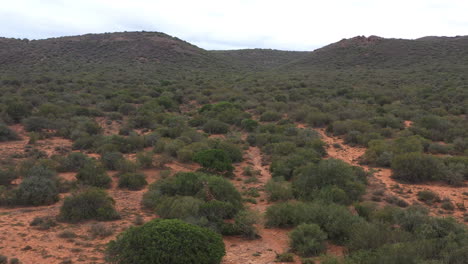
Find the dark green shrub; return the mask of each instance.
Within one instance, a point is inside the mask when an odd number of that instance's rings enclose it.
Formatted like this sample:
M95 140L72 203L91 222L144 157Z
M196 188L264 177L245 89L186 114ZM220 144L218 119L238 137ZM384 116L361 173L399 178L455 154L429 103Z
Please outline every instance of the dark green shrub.
M275 262L294 262L294 254L290 253L280 253L282 254L277 254L275 260Z
M200 216L199 212L200 208L204 202L202 200L189 196L166 196L160 198L155 206L156 212L161 218L180 219L186 221L196 221Z
M260 117L260 121L265 122L277 121L281 119L282 117L282 115L280 113L271 111L266 111L268 112L264 112Z
M49 121L47 118L41 117L32 116L23 120L24 127L26 131L31 132L39 132L43 130L44 129L48 129L46 128L50 127Z
M156 219L138 227L131 227L126 231L118 236L116 240L109 243L107 251L107 259L110 263L121 264L133 263L174 264L199 263L210 264L216 264L220 263L225 253L224 245L221 236L210 230L196 226L188 224L178 220L166 220Z
M57 182L55 179L39 177L40 176L33 176L23 179L23 180L17 189L13 190L14 196L12 203L16 205L33 205L31 206L48 205L53 204L59 200L59 192L57 186Z
M8 258L6 256L2 255L0 255L0 264L8 264Z
M234 168L231 164L233 163L225 151L218 149L210 149L208 150L200 151L194 154L193 160L198 163L206 169L210 171L218 172L219 173L232 172Z
M271 205L266 212L266 227L294 227L303 223L313 223L317 224L328 234L328 238L336 243L341 244L349 239L349 228L351 225L364 221L360 217L352 215L350 211L346 207L333 204L326 205L318 203L287 202Z
M290 243L291 248L300 256L305 257L315 256L325 251L326 247L325 242L327 238L327 234L321 230L317 224L302 224L298 226L289 234L291 242Z
M280 180L270 179L265 186L265 190L267 194L268 200L268 201L272 202L277 201L286 201L291 199L294 197L293 194L291 185L288 181Z
M225 141L221 141L214 144L213 148L223 150L228 156L231 160L233 162L241 162L243 159L243 154L242 149L238 146L234 144Z
M448 199L445 199L442 201L441 208L448 211L452 211L456 208L455 207L452 202Z
M212 200L205 203L200 206L200 215L204 216L205 217L210 221L214 222L219 221L223 219L229 219L233 218L237 211L237 209L230 203L217 200Z
M78 222L92 219L102 221L114 220L120 217L114 207L114 200L103 190L91 188L72 195L65 198L64 202L60 210L59 219L68 222Z
M8 168L10 169L0 169L0 185L4 185L6 186L10 185L12 181L18 178L18 175L13 168Z
M374 212L377 210L377 204L372 202L362 202L354 205L356 212L357 210L358 215L366 219L367 220L369 220Z
M104 168L101 166L93 162L89 162L81 169L80 169L76 176L78 182L88 185L96 187L105 188L110 188L112 180L111 179L107 174Z
M216 200L230 203L237 210L242 208L241 197L239 193L232 184L227 180L218 176L189 172L191 173L178 173L171 177L160 180L151 185L148 191L143 198L143 204L149 208L154 208L159 198L165 196L193 196L208 201L215 199Z
M9 128L9 127L2 123L0 123L0 142L16 140L20 139L19 138L19 137L16 132L15 132Z
M153 153L151 152L141 152L136 154L137 161L140 167L145 168L152 168L153 166Z
M53 227L57 226L57 221L56 223L55 218L49 217L36 217L30 222L30 226L36 227L39 230L47 230Z
M57 176L56 172L50 167L55 166L52 164L48 162L51 160L41 160L42 163L37 163L28 170L24 176L27 177L35 177L53 179Z
M59 164L58 170L62 172L75 172L79 170L84 167L87 162L90 162L90 159L84 154L80 152L71 152L67 157L62 160L60 166Z
M101 162L106 169L111 170L117 170L119 165L124 159L124 157L122 153L118 152L105 152L107 153L103 153L101 157Z
M241 121L241 127L244 129L248 132L253 132L259 125L257 121L250 119L245 119Z
M248 239L255 239L259 238L258 230L256 229L255 224L257 224L259 220L259 216L253 212L251 211L243 210L245 211L241 211L235 216L234 221L234 229L236 234L244 237Z
M318 164L310 164L299 171L293 182L294 189L298 197L305 200L312 200L321 196L327 200L333 202L339 202L345 204L349 204L349 202L358 200L365 190L365 173L355 168L340 160L332 159L325 160L321 160ZM328 190L323 188L328 186Z
M423 154L419 153L407 153L396 156L393 160L392 165L393 173L392 177L396 179L409 182L416 183L440 179L443 172L443 163L437 158L430 155Z
M212 134L225 134L228 132L229 128L229 127L226 123L216 120L209 120L204 124L203 129L204 132Z
M144 174L140 173L125 173L119 175L119 179L118 186L120 188L126 188L130 190L140 190L144 188L147 184L146 178Z
M433 192L429 190L425 190L417 193L418 200L430 205L436 202L440 202L440 198L437 193Z
M114 230L111 228L102 223L93 223L95 224L91 224L88 230L88 232L91 236L93 238L104 238L110 236L114 233Z

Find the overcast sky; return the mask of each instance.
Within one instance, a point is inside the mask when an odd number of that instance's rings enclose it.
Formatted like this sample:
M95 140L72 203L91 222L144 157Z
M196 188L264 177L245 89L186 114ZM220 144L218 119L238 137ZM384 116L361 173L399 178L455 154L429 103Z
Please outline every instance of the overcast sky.
M468 0L290 0L286 1L268 0L169 0L165 1L153 0L4 0L0 7L0 36L35 39L81 34L123 31L157 31L181 38L203 48L210 49L270 48L288 50L311 50L342 39L360 35L376 35L384 37L407 38L417 38L430 35L447 36L468 35Z

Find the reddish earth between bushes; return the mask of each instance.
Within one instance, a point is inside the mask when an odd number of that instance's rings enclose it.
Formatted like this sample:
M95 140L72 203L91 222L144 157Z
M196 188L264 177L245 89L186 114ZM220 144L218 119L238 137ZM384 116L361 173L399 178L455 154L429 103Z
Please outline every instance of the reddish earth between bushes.
M107 242L114 239L116 235L134 224L135 218L139 215L146 221L156 217L153 212L142 210L141 205L142 194L147 190L135 191L127 191L116 188L116 181L109 192L116 202L117 210L123 215L121 220L102 223L106 226L114 230L114 234L109 237L102 239L91 237L88 230L94 221L77 224L60 223L48 230L40 231L28 225L36 217L50 216L55 217L58 213L62 202L49 206L9 208L0 208L0 253L11 258L16 257L25 264L33 263L58 264L66 260L72 260L73 262L104 263L104 250ZM344 144L342 139L327 135L323 129L317 129L327 146L328 157L341 159L350 164L362 167L367 170L376 170L369 180L369 193L378 189L384 190L386 194L394 195L410 203L417 202L416 195L418 191L427 189L438 193L441 198L448 197L455 203L466 203L462 193L468 191L467 187L457 188L438 183L414 185L398 183L391 178L391 170L383 168L372 168L358 164L359 159L364 153L366 148L352 147ZM227 253L222 264L246 263L257 264L274 263L276 254L286 252L289 247L288 229L265 229L261 216L257 226L261 239L249 240L238 237L224 237ZM252 210L257 211L260 215L264 213L269 205L264 190L265 185L271 177L268 167L263 160L263 155L258 147L249 147L244 154L244 161L236 165L235 176L232 182L241 193L250 188L257 188L260 197L255 197L257 204L249 203L245 204ZM8 157L14 154L23 153L29 140L21 126L12 127L22 136L23 140L1 143L0 152L1 157ZM59 138L52 138L38 141L36 147L50 154L56 154L56 149L71 146L71 141ZM193 171L197 169L196 165L173 162L167 165L174 173L180 171ZM243 175L243 169L249 165L254 171L258 171L257 177L258 181L249 183L244 181L250 177ZM150 183L160 179L160 170L156 169L143 170ZM69 239L59 238L58 235L65 230L77 233L77 238ZM343 255L343 248L329 245L327 252L336 255ZM63 173L59 176L69 180L74 179L75 173ZM455 210L453 216L459 219L463 216L463 211ZM438 208L430 208L433 215L440 214ZM298 128L306 128L301 123ZM300 263L297 257L295 263ZM399 188L392 188L397 184Z

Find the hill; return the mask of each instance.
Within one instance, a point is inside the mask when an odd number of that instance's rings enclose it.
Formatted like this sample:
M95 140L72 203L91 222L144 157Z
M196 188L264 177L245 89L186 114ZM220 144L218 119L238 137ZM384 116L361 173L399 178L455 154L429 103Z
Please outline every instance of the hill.
M294 69L305 67L326 67L332 69L340 69L352 67L377 68L388 68L397 69L403 67L424 67L428 66L433 67L441 66L460 67L468 67L468 36L456 37L427 37L414 40L400 39L387 39L375 36L366 37L364 36L358 36L350 39L344 39L338 42L328 45L309 54L288 66Z

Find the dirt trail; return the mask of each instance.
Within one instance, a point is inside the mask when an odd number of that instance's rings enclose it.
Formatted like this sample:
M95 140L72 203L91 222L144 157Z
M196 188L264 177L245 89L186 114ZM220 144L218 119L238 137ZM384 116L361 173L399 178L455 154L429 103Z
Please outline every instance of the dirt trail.
M260 220L256 226L259 232L261 238L254 240L249 240L239 237L225 237L224 240L226 247L226 255L223 260L222 264L260 264L275 263L276 255L287 251L289 246L288 230L284 229L268 229L264 228L264 223ZM257 147L249 147L244 156L244 161L236 166L235 173L235 178L231 181L241 193L245 192L248 188L257 188L259 196L255 198L256 204L250 203L246 204L251 210L263 214L269 205L264 188L265 184L271 179L271 175L267 167L263 165L261 150ZM250 166L255 171L257 171L257 182L244 182L251 177L243 175L243 167ZM297 259L295 263L300 263Z
M354 147L344 144L344 140L340 138L327 135L324 129L315 129L322 136L322 140L327 144L327 152L329 157L333 158L340 159L352 165L361 167L368 171L372 169L375 171L373 175L369 180L370 185L376 186L381 185L388 194L401 198L410 204L416 203L420 203L417 198L417 194L419 191L428 190L435 192L442 198L449 198L455 205L458 204L468 207L468 197L463 195L462 193L468 193L468 186L466 183L464 187L455 187L447 185L448 184L438 182L422 184L407 184L396 181L391 177L392 173L391 169L385 168L377 168L359 164L359 159L365 152L367 148L359 147ZM465 211L456 208L451 215L457 219L462 220ZM430 209L432 215L447 215L448 213L433 206L428 208ZM304 127L304 125L298 125L298 127Z

